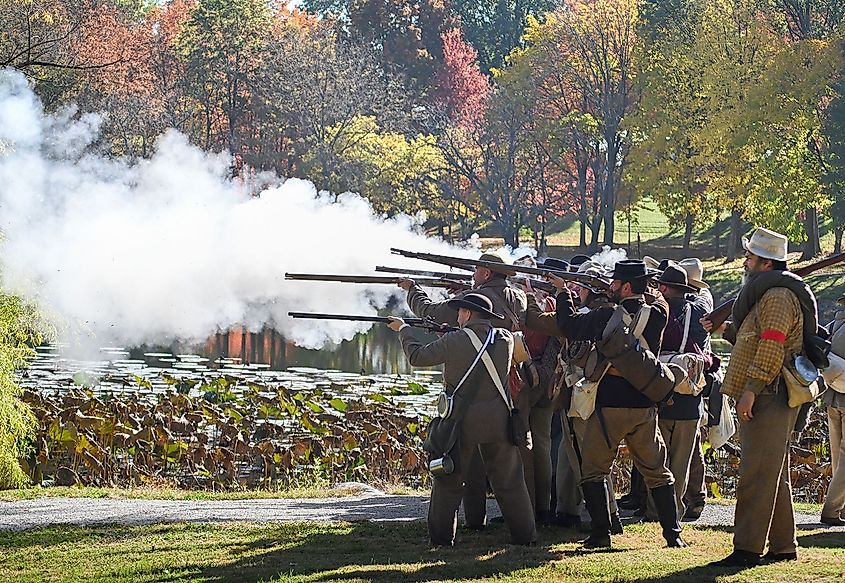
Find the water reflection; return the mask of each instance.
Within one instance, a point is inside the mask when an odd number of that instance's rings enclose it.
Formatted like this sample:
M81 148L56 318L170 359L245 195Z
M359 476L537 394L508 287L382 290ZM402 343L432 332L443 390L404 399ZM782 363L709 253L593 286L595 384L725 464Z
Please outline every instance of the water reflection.
M284 370L290 367L308 367L366 374L411 374L413 370L403 352L397 335L384 325L376 324L366 334L357 334L353 339L319 350L311 350L299 347L288 341L275 330L267 329L257 333L251 333L242 329L234 329L210 338L204 346L171 346L166 349L176 353L196 353L215 361L219 359L238 359L245 364L268 364L271 370ZM144 353L154 349L153 347L141 347L132 351L132 358L141 358ZM426 341L434 340L435 336L416 331L420 338Z

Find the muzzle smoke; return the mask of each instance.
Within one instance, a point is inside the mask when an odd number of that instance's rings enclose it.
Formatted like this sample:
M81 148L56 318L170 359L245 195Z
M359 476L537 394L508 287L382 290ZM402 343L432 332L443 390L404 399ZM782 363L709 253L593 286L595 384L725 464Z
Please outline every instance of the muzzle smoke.
M139 161L113 159L98 153L95 144L101 119L98 115L75 116L71 109L47 116L22 74L0 70L0 228L4 234L0 254L3 290L30 298L87 337L90 345L132 345L164 343L177 339L197 340L239 324L254 330L270 325L298 344L313 348L350 338L368 324L291 320L285 315L288 310L373 314L400 290L395 287L284 281L284 272L372 273L375 264L433 267L390 255L390 246L446 254L478 254L469 248L458 249L421 234L411 217L384 219L374 215L368 202L356 194L332 195L317 192L312 184L302 180L259 177L267 187L254 197L253 185L229 178L229 157L199 150L173 129L161 136L151 159Z

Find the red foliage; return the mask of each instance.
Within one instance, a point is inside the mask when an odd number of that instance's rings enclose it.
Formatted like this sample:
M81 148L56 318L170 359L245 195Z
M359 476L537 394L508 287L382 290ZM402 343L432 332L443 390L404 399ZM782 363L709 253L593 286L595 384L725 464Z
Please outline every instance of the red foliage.
M450 120L461 126L468 126L478 122L484 116L491 91L491 84L479 67L477 50L463 39L461 28L454 28L442 34L444 66L435 79L434 101L444 108Z

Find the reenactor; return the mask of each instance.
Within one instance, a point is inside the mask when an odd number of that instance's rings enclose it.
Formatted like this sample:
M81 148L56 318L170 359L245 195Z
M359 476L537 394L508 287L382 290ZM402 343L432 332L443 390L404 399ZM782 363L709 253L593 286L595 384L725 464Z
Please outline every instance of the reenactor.
M740 476L736 494L733 553L715 564L719 566L754 566L764 558L768 561L794 560L798 557L789 463L789 443L800 409L791 405L783 369L808 348L809 337L817 331L817 304L812 292L799 276L787 271L788 240L786 236L764 228L757 228L750 239L745 239L744 283L733 307L732 320L724 336L734 344L721 392L736 400L741 450ZM713 322L706 318L702 323L709 332L713 327Z
M666 464L667 451L658 430L655 404L635 387L626 377L632 371L620 371L610 366L604 370L596 391L596 414L587 419L581 453L582 488L591 521L591 534L584 543L585 548L610 548L611 517L609 511L609 493L605 484L620 443L624 439L634 461L639 467L654 499L665 540L670 547L687 546L681 537L673 485L674 479ZM568 339L595 341L601 339L604 329L616 312L616 308L602 307L583 314L578 312L563 279L550 275L548 279L558 288L557 305L557 322L561 334ZM611 298L629 314L636 315L646 304L644 294L649 279L655 275L641 261L626 260L617 262L612 273ZM642 333L643 338L653 352L658 354L669 308L659 299L650 306L649 315Z
M510 285L507 278L516 274L498 254L484 252L479 259L502 264L501 269L491 269L484 267L476 267L473 274L473 293L487 297L493 305L493 311L498 317L492 320L493 325L513 332L523 329L527 299L525 292ZM487 480L484 474L480 455L475 455L468 462L468 468L464 499L464 512L467 529L482 530L487 524L486 502L487 492ZM407 302L411 311L420 318L430 318L434 321L451 325L457 325L457 314L449 304L450 300L437 301L430 298L422 288L415 284L411 278L399 281L399 287L407 291ZM455 299L459 299L468 292L456 294Z
M492 302L483 294L469 293L446 304L456 312L454 320L462 329L446 333L432 343L424 345L416 338L412 328L399 318L391 318L390 328L399 333L404 352L413 366L444 365L445 402L450 404L441 417L455 421L459 435L454 446L441 458L432 461L433 483L428 516L428 527L431 543L437 546L453 546L455 538L458 510L464 490L464 483L473 469L468 462L478 453L482 463L482 475L488 477L514 543L527 545L536 542L536 526L524 478L519 450L512 442L508 429L512 403L506 391L514 339L508 330L494 327L492 322L502 320L502 315L494 312Z

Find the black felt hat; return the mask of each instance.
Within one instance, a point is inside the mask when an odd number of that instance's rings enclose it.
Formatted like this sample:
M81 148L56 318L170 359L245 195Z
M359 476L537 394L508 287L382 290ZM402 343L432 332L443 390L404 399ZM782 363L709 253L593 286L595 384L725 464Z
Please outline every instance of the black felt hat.
M590 256L579 254L572 257L569 263L572 265L577 266L591 260Z
M688 284L688 278L685 270L673 262L670 262L665 268L660 276L656 281L659 284L663 284L667 286L683 290L688 293L697 293L698 290Z
M481 294L475 293L468 293L460 297L448 301L448 306L454 309L463 308L482 314L493 319L504 319L502 316L493 312L493 305L491 300L487 297Z
M570 269L570 263L564 260L556 258L548 258L543 261L542 266L544 268L560 272L568 272Z
M615 265L613 271L610 275L611 279L625 281L652 278L660 272L652 269L648 269L643 261L639 260L620 260Z

